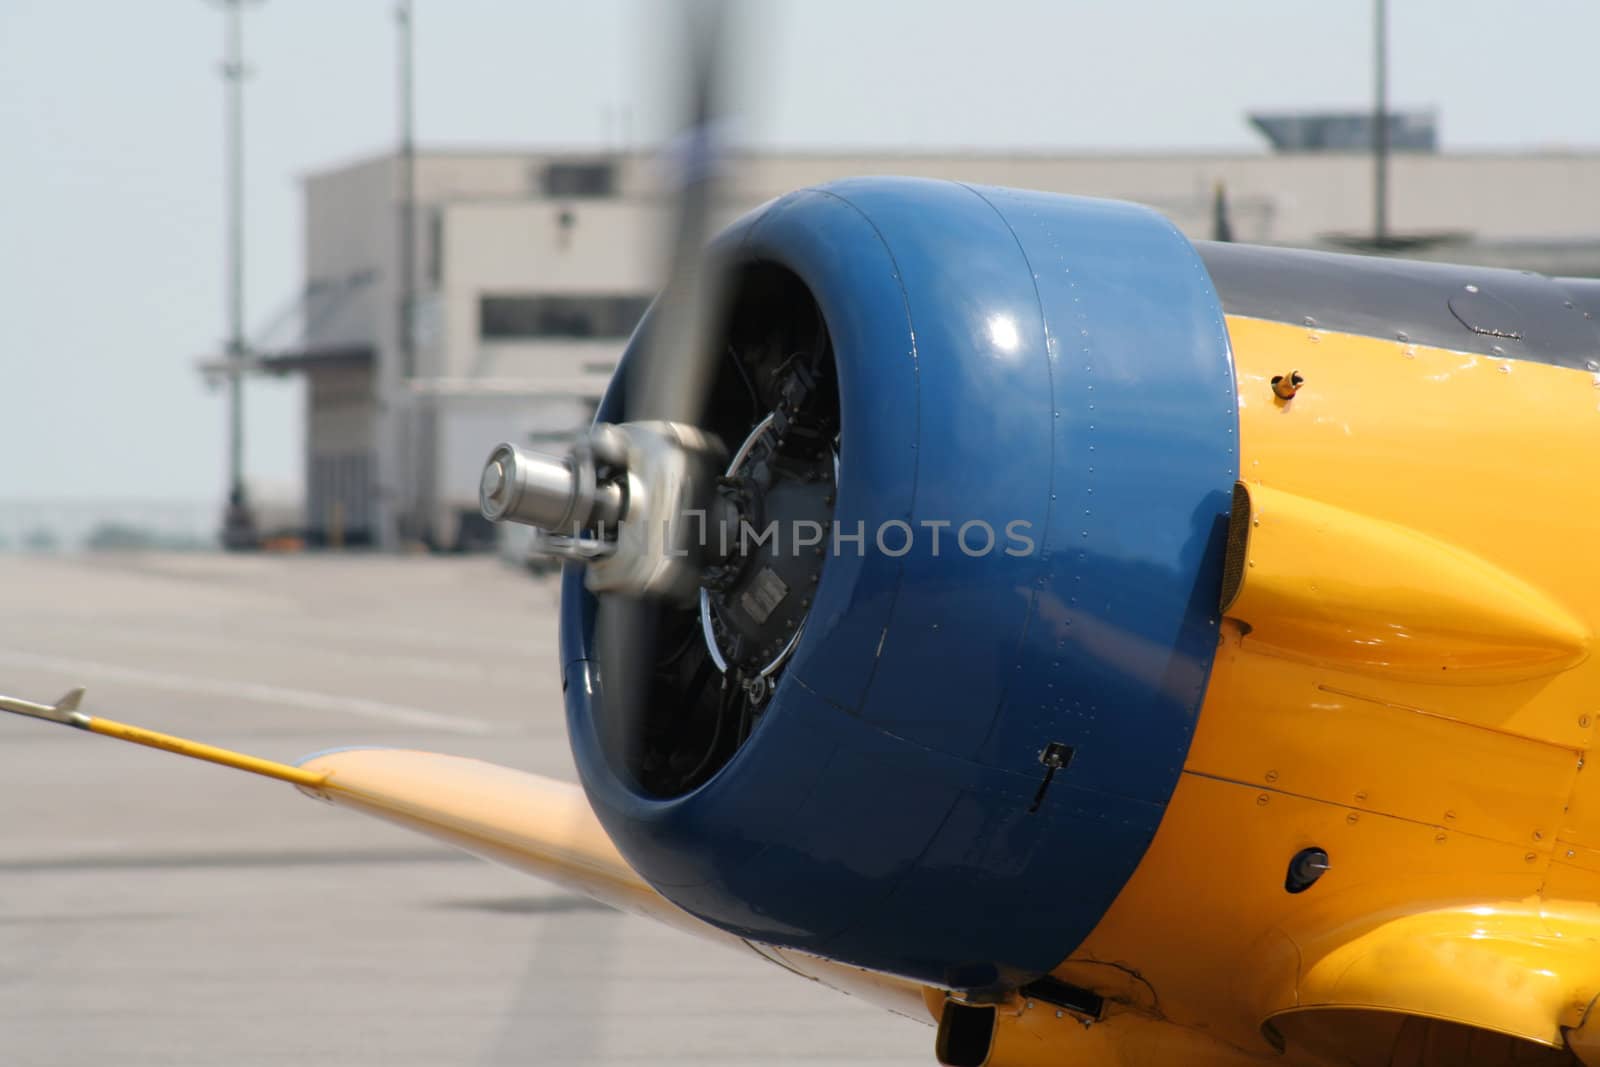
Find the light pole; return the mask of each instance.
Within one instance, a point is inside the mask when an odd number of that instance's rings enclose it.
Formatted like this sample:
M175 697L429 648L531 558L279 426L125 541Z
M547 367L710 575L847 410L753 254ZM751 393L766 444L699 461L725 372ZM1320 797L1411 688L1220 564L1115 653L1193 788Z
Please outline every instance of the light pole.
M415 235L415 164L413 71L414 67L413 13L411 0L400 0L396 5L400 175L399 216L400 289L398 334L401 356L401 375L408 379L415 375L414 303L416 290Z
M243 464L244 424L243 383L248 347L245 332L244 274L244 236L243 81L247 74L244 62L242 38L243 5L251 0L221 0L224 11L224 56L221 71L225 86L226 232L225 254L226 274L228 425L228 492L221 539L225 549L255 548L259 540L244 481Z
M390 418L401 421L393 430L399 442L394 454L405 460L389 477L405 488L389 496L399 513L388 516L386 538L390 545L417 540L424 532L423 432L419 398L410 388L418 372L416 322L417 307L416 160L414 129L414 13L412 0L397 0L394 7L396 30L396 81L398 124L397 169L397 272L396 327L397 379L392 394L405 400L391 408Z
M1376 249L1384 249L1388 243L1388 188L1389 132L1387 98L1387 31L1386 0L1375 0L1374 17L1374 122L1373 138L1374 158L1374 225L1373 243Z

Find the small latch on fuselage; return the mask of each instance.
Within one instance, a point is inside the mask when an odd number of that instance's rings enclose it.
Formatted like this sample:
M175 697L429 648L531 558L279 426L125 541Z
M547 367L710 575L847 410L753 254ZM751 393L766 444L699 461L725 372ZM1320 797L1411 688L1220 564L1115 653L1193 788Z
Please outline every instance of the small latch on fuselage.
M1045 774L1029 809L1029 813L1038 812L1046 792L1056 772L1069 766L1074 754L1074 748L1061 742L1050 742L1039 754L1038 758L1041 765L1046 768Z

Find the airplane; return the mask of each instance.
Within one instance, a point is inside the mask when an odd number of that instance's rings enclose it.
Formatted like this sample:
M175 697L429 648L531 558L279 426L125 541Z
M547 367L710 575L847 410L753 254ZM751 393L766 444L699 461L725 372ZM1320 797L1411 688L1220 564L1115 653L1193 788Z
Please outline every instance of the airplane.
M1 709L290 782L307 795L398 824L615 906L730 945L932 1027L937 1061L955 1067L1103 1064L1600 1065L1600 786L1586 765L1600 711L1600 662L1590 654L1600 617L1600 490L1580 465L1600 439L1600 281L1191 240L1153 210L1124 203L926 180L861 178L793 192L708 235L720 175L704 136L718 112L716 44L698 46L670 270L589 430L558 456L502 445L488 460L480 493L486 516L530 524L563 568L561 684L579 786L436 752L346 748L283 765L88 714L79 689L52 705L0 697Z

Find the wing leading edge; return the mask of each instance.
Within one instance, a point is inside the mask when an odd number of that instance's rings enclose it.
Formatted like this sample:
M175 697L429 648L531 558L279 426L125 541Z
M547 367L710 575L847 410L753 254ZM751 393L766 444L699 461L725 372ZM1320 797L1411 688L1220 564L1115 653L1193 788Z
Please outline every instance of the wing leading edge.
M298 787L308 795L403 826L490 861L531 874L630 913L653 919L697 936L749 948L771 962L896 1013L931 1024L930 1008L943 994L928 997L919 983L866 971L828 960L748 942L699 920L662 897L631 868L614 847L579 786L469 758L413 750L342 749L310 757L301 767L319 777L319 784Z
M74 689L52 705L0 696L1 710L292 783L306 795L410 829L495 863L536 876L629 913L649 918L701 937L748 948L770 962L891 1011L929 1024L944 994L915 982L862 970L832 961L747 941L705 923L662 897L629 866L609 839L579 786L474 759L416 750L346 747L315 754L296 765L280 763L81 712L82 689Z

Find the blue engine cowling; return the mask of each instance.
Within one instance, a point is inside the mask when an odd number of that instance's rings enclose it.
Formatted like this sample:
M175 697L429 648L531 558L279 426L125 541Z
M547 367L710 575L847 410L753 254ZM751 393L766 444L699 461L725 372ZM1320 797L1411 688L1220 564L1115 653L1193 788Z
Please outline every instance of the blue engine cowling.
M652 796L611 765L599 739L604 693L594 660L594 600L570 566L563 589L563 677L575 763L594 809L628 862L669 900L737 935L953 988L982 989L1020 983L1049 970L1080 944L1131 875L1156 830L1188 749L1216 645L1223 536L1238 464L1236 394L1223 310L1197 253L1168 221L1128 204L920 180L859 179L796 192L751 213L718 238L735 263L774 265L798 279L821 312L836 362L841 447L835 521L846 534L865 529L865 544L829 554L797 647L750 738L708 779L680 796ZM959 526L977 519L999 534L995 550L970 555L954 541ZM897 525L881 551L873 532L898 521L913 529L910 552ZM620 417L616 385L598 418ZM1049 750L1065 765L1051 776L1040 755ZM973 527L967 548L982 548L982 528Z

